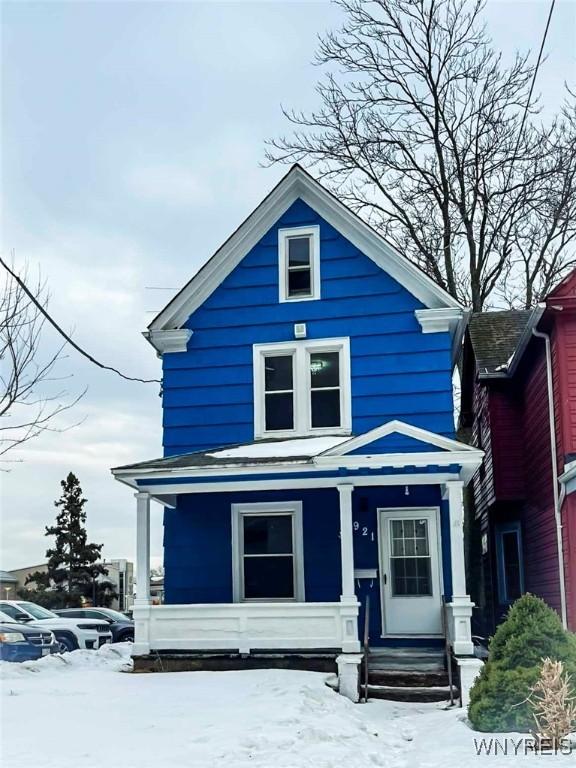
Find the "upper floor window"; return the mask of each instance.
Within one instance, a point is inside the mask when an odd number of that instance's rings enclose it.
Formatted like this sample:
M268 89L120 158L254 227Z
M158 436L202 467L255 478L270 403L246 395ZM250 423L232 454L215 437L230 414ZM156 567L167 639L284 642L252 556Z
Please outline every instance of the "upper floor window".
M290 228L278 230L279 246L279 298L281 302L320 299L319 226Z
M254 393L255 437L318 434L348 433L351 427L350 404L350 360L348 339L328 339L254 346Z

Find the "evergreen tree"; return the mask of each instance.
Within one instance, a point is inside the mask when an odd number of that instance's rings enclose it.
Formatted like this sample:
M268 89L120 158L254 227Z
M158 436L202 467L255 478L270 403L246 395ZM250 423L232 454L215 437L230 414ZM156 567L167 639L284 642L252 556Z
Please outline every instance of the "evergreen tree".
M46 553L48 560L46 573L37 572L29 575L25 584L36 584L37 590L24 590L29 598L45 605L50 604L54 607L74 607L82 604L82 598L91 598L95 593L97 597L106 592L107 602L114 596L110 582L97 583L98 576L107 575L107 570L100 560L103 544L89 543L87 539L85 505L87 501L83 496L79 480L73 473L69 473L66 479L61 481L62 493L61 498L53 503L59 509L55 525L46 527L46 536L55 536L54 546L49 548Z

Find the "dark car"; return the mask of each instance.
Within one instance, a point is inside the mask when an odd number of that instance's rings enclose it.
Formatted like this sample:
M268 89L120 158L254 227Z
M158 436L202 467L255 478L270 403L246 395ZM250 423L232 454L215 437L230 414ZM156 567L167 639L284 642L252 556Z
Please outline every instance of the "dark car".
M109 608L99 607L93 607L91 608L76 608L60 609L53 612L64 618L74 618L103 620L108 623L112 636L112 642L134 641L134 622L120 612Z
M0 661L18 662L34 660L53 653L58 653L59 645L51 631L39 628L22 626L22 624L15 622L1 622L0 627Z

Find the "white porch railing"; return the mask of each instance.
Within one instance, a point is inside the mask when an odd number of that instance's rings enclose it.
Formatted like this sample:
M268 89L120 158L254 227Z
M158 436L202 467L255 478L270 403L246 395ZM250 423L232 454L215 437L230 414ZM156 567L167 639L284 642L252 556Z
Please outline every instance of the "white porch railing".
M253 650L307 650L330 649L354 653L360 650L357 627L358 605L356 600L331 603L259 603L148 605L134 605L135 632L134 655L141 655L160 650L189 651L232 651L247 653Z

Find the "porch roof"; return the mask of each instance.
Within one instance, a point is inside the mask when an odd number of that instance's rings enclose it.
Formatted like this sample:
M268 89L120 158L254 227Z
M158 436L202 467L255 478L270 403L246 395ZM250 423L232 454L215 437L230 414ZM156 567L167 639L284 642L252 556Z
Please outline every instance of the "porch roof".
M246 481L263 473L293 474L301 472L337 475L342 472L379 471L383 473L405 469L422 468L429 472L438 472L441 468L460 475L466 483L482 460L483 452L452 439L394 420L358 436L297 437L289 439L259 440L146 461L114 468L112 472L117 479L135 487L156 483L161 480L167 483L180 482L185 478L198 480L210 477L211 481L225 482L242 476Z

